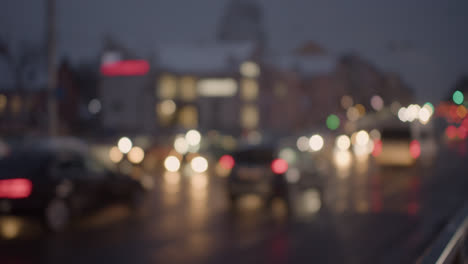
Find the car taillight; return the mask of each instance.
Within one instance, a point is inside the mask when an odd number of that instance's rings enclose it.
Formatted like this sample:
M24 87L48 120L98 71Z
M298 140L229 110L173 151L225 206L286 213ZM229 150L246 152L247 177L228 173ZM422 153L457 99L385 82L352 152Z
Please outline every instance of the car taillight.
M419 157L421 153L421 149L420 144L417 140L412 140L414 141L411 141L409 148L411 156L416 159L417 158Z
M19 178L15 179L10 179L0 180L0 198L16 199L20 199L29 197L32 191L33 186L31 181L27 179L22 178Z
M233 157L229 155L223 155L219 160L219 164L225 169L229 169L229 170L233 168L235 164L235 161Z
M375 140L374 143L374 147L372 153L373 156L376 157L380 155L382 151L382 146L383 148L382 141L380 140Z
M285 173L288 169L288 164L285 160L281 159L276 159L272 161L271 167L272 171L276 174L281 174Z

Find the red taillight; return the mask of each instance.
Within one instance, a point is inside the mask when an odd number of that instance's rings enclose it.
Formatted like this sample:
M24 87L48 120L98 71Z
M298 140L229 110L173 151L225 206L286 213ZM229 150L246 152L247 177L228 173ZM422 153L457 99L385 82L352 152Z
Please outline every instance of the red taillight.
M373 156L376 157L380 155L382 151L382 141L380 140L375 140L374 143L374 147L372 153Z
M410 144L410 153L412 157L416 159L417 158L420 156L421 152L420 144L417 140L413 140Z
M220 164L222 168L227 169L229 170L233 168L235 164L235 161L233 157L229 155L223 155L219 160L219 164Z
M17 178L19 179L10 179L0 180L0 198L17 199L25 198L29 197L32 191L32 184L30 180L21 178Z
M460 126L457 130L457 134L459 138L463 140L467 138L468 134L468 133L467 129L463 126Z
M457 135L457 128L454 126L448 126L445 131L446 135L449 139L454 139Z
M272 162L271 167L272 171L276 174L281 174L285 173L288 169L288 164L285 160L281 159L276 159Z

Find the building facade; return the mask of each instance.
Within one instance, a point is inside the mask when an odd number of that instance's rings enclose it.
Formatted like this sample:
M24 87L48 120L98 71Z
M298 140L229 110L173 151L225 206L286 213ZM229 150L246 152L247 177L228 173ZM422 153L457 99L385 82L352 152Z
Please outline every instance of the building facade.
M259 62L253 60L256 46L247 42L241 43L220 43L205 45L180 46L174 45L159 48L157 63L157 73L154 82L154 86L156 106L156 112L159 128L164 131L174 131L195 128L204 131L214 130L224 133L236 135L258 129L260 116L258 104L261 90L259 80L261 73Z

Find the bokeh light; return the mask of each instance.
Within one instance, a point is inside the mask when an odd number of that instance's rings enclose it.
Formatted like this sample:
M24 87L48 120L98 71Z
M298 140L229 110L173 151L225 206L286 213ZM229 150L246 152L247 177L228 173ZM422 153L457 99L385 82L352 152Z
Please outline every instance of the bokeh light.
M272 171L276 174L281 174L285 173L288 169L288 163L284 160L279 158L272 161L271 167Z
M418 118L419 112L421 108L419 105L413 104L409 106L408 107L406 111L407 120L410 122L412 122L416 119Z
M129 161L135 164L138 164L142 162L145 156L143 149L139 147L136 146L132 148L128 154L128 157Z
M157 106L157 110L161 115L165 116L169 116L175 113L176 109L176 105L174 101L169 99L163 101Z
M467 138L468 130L466 127L462 126L460 126L457 130L457 135L460 139L465 140Z
M364 106L365 105L359 104L358 104L354 106L358 111L360 116L364 116L366 114L366 110Z
M175 172L179 170L181 164L178 158L174 156L169 156L165 159L164 163L165 169L171 172Z
M174 142L174 149L180 154L184 155L188 152L189 148L189 145L184 137L180 136L176 138Z
M200 144L201 140L201 134L196 130L189 130L186 134L185 139L187 143L191 146L195 146L199 144Z
M302 152L305 152L309 150L309 139L307 137L303 136L301 137L299 137L296 143L298 150Z
M317 135L313 135L309 140L309 146L312 151L318 151L322 149L324 144L324 140L323 139L320 135L316 134Z
M376 129L372 129L369 134L371 139L375 140L379 140L381 139L381 135L380 131Z
M293 149L289 148L283 148L279 153L279 158L283 159L290 164L294 164L296 162L297 158L296 152Z
M219 160L219 164L225 169L230 170L234 167L235 163L235 161L233 157L229 155L223 155Z
M428 102L427 102L423 105L423 109L424 108L428 109L432 116L432 113L433 115L435 109L432 103Z
M208 168L208 162L204 157L198 156L200 157L195 157L195 158L191 160L191 166L192 170L198 173L200 173L205 172Z
M412 157L416 159L417 158L419 157L421 153L421 149L420 144L417 140L413 140L410 144L410 153Z
M384 104L384 103L383 99L379 96L378 95L374 95L371 99L371 105L374 110L379 111L383 108Z
M457 108L456 112L458 117L461 119L464 119L467 115L467 110L465 106L461 105L460 104Z
M364 146L366 146L368 144L369 140L369 135L366 131L362 130L356 134L356 141L357 145Z
M255 62L249 61L242 63L240 67L240 71L243 76L254 78L257 77L260 73L260 69L258 65Z
M95 98L90 101L88 105L88 111L92 114L97 114L101 111L102 105L101 107L101 102L97 99Z
M346 135L341 135L337 137L336 142L336 146L339 150L344 151L349 149L351 145L351 141L349 137Z
M373 156L376 157L380 155L383 149L383 145L381 140L379 139L374 141L374 145L372 153Z
M398 117L402 122L406 122L408 121L407 110L405 107L402 107L398 112Z
M431 115L430 111L426 108L422 107L424 108L421 108L418 115L419 121L423 124L427 124L430 119Z
M327 117L326 124L328 128L328 129L332 130L336 130L340 125L340 120L337 115L332 114Z
M123 159L123 155L121 151L120 151L118 147L115 146L111 148L109 152L109 159L114 163L118 163Z
M321 201L320 194L316 189L309 189L304 192L302 196L304 208L303 208L306 213L317 213L320 209L322 205Z
M14 218L5 218L0 225L0 237L7 239L12 239L16 238L19 234L21 229L20 223L21 222Z
M300 180L301 176L299 169L295 168L290 168L292 169L287 170L286 175L286 181L289 183L296 183Z
M457 135L457 128L455 126L451 125L446 128L445 133L447 137L447 138L452 139L454 139Z
M390 109L393 114L397 115L400 108L401 108L401 104L397 101L395 101L390 105Z
M118 147L121 152L125 154L127 154L131 149L133 145L132 141L127 137L122 137L118 142Z
M351 108L348 108L347 112L347 116L348 120L353 121L357 121L359 119L360 115L360 114L357 108L353 107L349 107Z
M454 103L459 105L463 103L464 101L464 96L462 92L457 90L457 91L454 92L452 98Z

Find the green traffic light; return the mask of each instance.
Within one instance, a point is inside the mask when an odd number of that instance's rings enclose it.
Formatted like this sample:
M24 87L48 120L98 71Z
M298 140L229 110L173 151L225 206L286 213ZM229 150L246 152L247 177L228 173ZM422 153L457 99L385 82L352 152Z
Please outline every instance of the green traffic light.
M458 91L455 91L452 98L454 103L459 105L463 103L464 99L464 97L463 93L457 90Z
M427 106L431 107L432 111L434 111L435 110L433 104L429 102L427 102L423 105L429 105Z
M340 120L336 115L332 114L328 116L326 122L327 127L331 130L336 130L340 125Z

